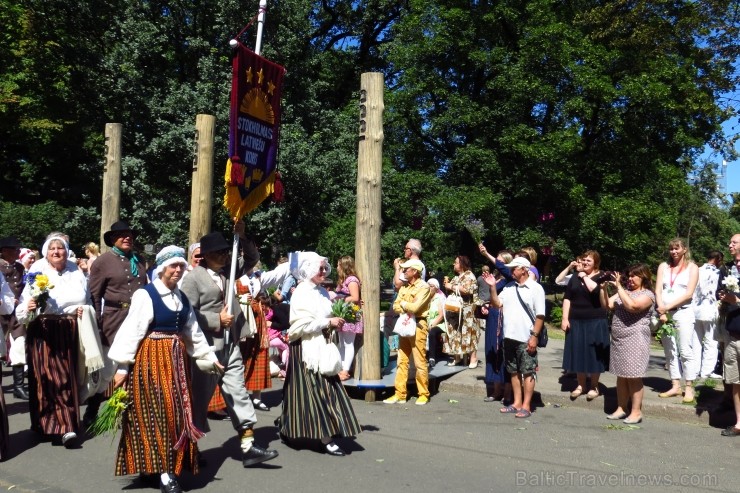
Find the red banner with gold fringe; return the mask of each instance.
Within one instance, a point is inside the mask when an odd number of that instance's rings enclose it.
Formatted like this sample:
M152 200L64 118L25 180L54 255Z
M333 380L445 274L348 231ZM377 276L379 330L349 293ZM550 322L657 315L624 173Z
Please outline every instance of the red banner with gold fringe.
M286 71L283 67L259 56L240 42L235 50L232 66L232 86L230 110L229 157L226 168L224 205L231 217L240 218L254 209L273 192L276 173L276 162L281 111L281 91L283 78Z

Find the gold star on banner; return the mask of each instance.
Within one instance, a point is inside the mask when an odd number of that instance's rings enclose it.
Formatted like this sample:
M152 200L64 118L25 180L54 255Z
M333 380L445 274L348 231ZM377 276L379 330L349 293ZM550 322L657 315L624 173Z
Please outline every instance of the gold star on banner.
M251 83L252 82L253 74L251 66L246 72L247 82L247 83Z
M276 86L271 82L273 81L268 81L268 94L273 95L274 95L274 90Z
M258 76L258 83L260 86L263 82L263 78L264 74L263 73L263 69L261 68L257 74Z

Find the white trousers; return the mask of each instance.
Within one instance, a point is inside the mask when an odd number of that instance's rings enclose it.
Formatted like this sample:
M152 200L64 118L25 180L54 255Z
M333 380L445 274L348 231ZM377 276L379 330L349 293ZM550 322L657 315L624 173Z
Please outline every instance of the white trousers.
M351 367L355 355L354 340L355 342L356 333L352 332L339 332L339 350L342 363L342 369L345 371L349 371Z
M695 325L697 336L701 342L702 351L701 354L701 360L699 374L702 378L707 378L710 374L714 372L718 358L718 343L715 338L716 320L712 321L704 321L696 320Z
M666 337L662 338L667 361L669 361L669 375L672 380L681 380L682 374L686 381L694 381L698 375L701 363L701 342L695 329L695 318L693 308L689 307L678 310L671 314L675 325L677 334L675 339Z

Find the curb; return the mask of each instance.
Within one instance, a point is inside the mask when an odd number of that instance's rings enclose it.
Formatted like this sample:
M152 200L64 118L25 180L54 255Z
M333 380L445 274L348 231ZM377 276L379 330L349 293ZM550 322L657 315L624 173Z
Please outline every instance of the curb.
M671 420L709 426L718 426L726 421L728 426L733 424L734 412L730 411L725 412L717 410L722 400L715 399L710 402L703 402L695 406L678 403L673 403L669 401L662 403L643 401L643 409L646 419L653 417L658 417ZM534 400L538 407L542 406L575 407L592 410L604 413L604 403L606 399L613 408L615 398L609 395L602 396L590 402L583 397L572 401L567 392L553 392L548 390L538 391L535 386L535 395ZM453 378L449 378L439 383L439 392L449 392L467 395L483 399L486 395L486 389L483 381L479 380L472 384L457 381Z

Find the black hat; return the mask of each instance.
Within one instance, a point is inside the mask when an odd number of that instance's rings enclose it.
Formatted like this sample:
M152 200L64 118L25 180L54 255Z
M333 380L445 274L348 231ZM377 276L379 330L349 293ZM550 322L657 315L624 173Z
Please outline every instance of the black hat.
M22 246L17 238L12 236L7 236L9 237L0 238L0 248L19 248Z
M204 236L200 239L200 243L201 255L212 252L231 249L231 245L226 241L222 234L217 232L213 232Z
M125 221L118 221L113 224L108 232L104 233L104 241L107 246L112 247L114 242L113 237L116 233L126 231L130 231L134 237L137 236L138 232L130 227Z

